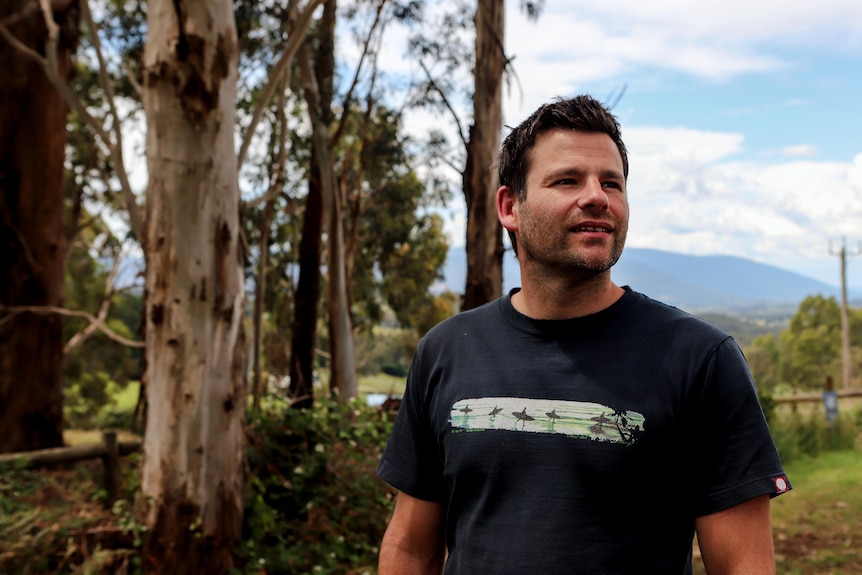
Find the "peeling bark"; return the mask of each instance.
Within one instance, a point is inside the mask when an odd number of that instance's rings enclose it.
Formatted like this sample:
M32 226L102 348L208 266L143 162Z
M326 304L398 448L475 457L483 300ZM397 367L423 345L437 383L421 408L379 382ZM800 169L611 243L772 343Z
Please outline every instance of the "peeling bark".
M143 565L148 573L225 573L232 565L231 550L241 531L244 483L244 453L243 416L245 397L242 318L245 303L239 225L239 196L233 136L238 49L231 1L155 0L148 4L148 36L144 53L144 103L147 119L147 156L150 181L147 190L146 359L148 368L147 413L141 488L149 503Z

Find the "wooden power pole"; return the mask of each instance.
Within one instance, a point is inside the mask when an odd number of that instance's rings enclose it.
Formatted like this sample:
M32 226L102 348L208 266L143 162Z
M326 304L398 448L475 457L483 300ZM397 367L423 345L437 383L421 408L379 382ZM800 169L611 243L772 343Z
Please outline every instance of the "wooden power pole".
M830 242L830 254L839 256L840 260L841 280L841 319L842 341L842 364L843 386L846 391L852 388L852 371L850 345L850 330L847 291L846 269L848 256L856 256L862 254L862 250L858 249L853 252L848 253L846 245L846 238L842 238L840 249L835 250Z

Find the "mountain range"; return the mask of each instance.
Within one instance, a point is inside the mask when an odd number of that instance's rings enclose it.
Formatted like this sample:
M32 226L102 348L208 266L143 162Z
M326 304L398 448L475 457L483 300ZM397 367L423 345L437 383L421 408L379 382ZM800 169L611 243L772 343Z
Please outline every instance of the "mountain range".
M809 295L833 296L840 300L840 290L836 287L806 276L780 268L740 257L723 255L689 255L652 249L626 248L620 260L611 271L613 281L619 285L626 285L653 298L694 313L703 312L757 314L768 310L785 309L793 313L800 302ZM466 255L463 247L450 250L444 270L445 288L462 293L466 274ZM517 262L509 251L504 257L504 291L520 285Z

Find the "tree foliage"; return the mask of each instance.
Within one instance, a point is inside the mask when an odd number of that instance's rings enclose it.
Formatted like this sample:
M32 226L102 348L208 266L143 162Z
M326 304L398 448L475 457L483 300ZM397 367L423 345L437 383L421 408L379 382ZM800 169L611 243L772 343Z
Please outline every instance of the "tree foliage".
M391 419L385 414L376 413L358 404L338 404L324 399L320 405L308 410L289 409L279 402L267 403L262 410L251 417L249 428L249 464L252 477L243 536L237 552L245 564L242 573L307 573L338 574L372 572L377 559L378 548L392 504L392 492L373 471L391 429Z
M747 353L748 359L758 385L770 389L822 390L827 377L839 382L841 374L841 334L839 305L834 297L825 297L821 295L811 295L803 300L786 328L777 336L766 335L755 339ZM850 309L852 355L854 363L854 373L859 374L862 367L862 310Z
M66 307L75 310L86 310L95 316L105 306L105 324L113 332L130 340L139 340L143 305L142 291L132 284L121 290L115 290L117 278L113 272L113 265L122 265L119 243L99 218L92 218L86 212L82 218L90 223L79 231L71 242L66 259ZM66 346L64 373L65 404L64 411L67 425L79 428L88 428L98 424L94 418L101 407L111 402L108 385L121 389L131 382L140 380L142 366L140 349L128 347L110 339L102 332L95 330L86 338L81 337L91 324L86 319L71 317L64 324L64 339Z
M427 211L428 203L427 188L414 171L404 138L400 134L400 117L388 109L377 108L373 119L362 132L359 159L365 179L356 186L357 194L354 204L358 210L358 242L353 269L354 302L365 312L361 322L380 323L383 304L393 310L400 324L406 327L415 327L415 313L429 297L429 287L438 279L448 248L440 217Z

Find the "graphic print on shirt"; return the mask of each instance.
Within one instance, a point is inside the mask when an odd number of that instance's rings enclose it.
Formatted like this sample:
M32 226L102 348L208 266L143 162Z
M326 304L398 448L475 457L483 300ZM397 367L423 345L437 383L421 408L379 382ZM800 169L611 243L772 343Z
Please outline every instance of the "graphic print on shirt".
M561 434L569 437L631 445L635 443L644 429L644 415L633 411L621 411L596 403L556 400L503 397L462 399L451 406L450 421L453 433L464 432L480 432L497 430L549 434Z

